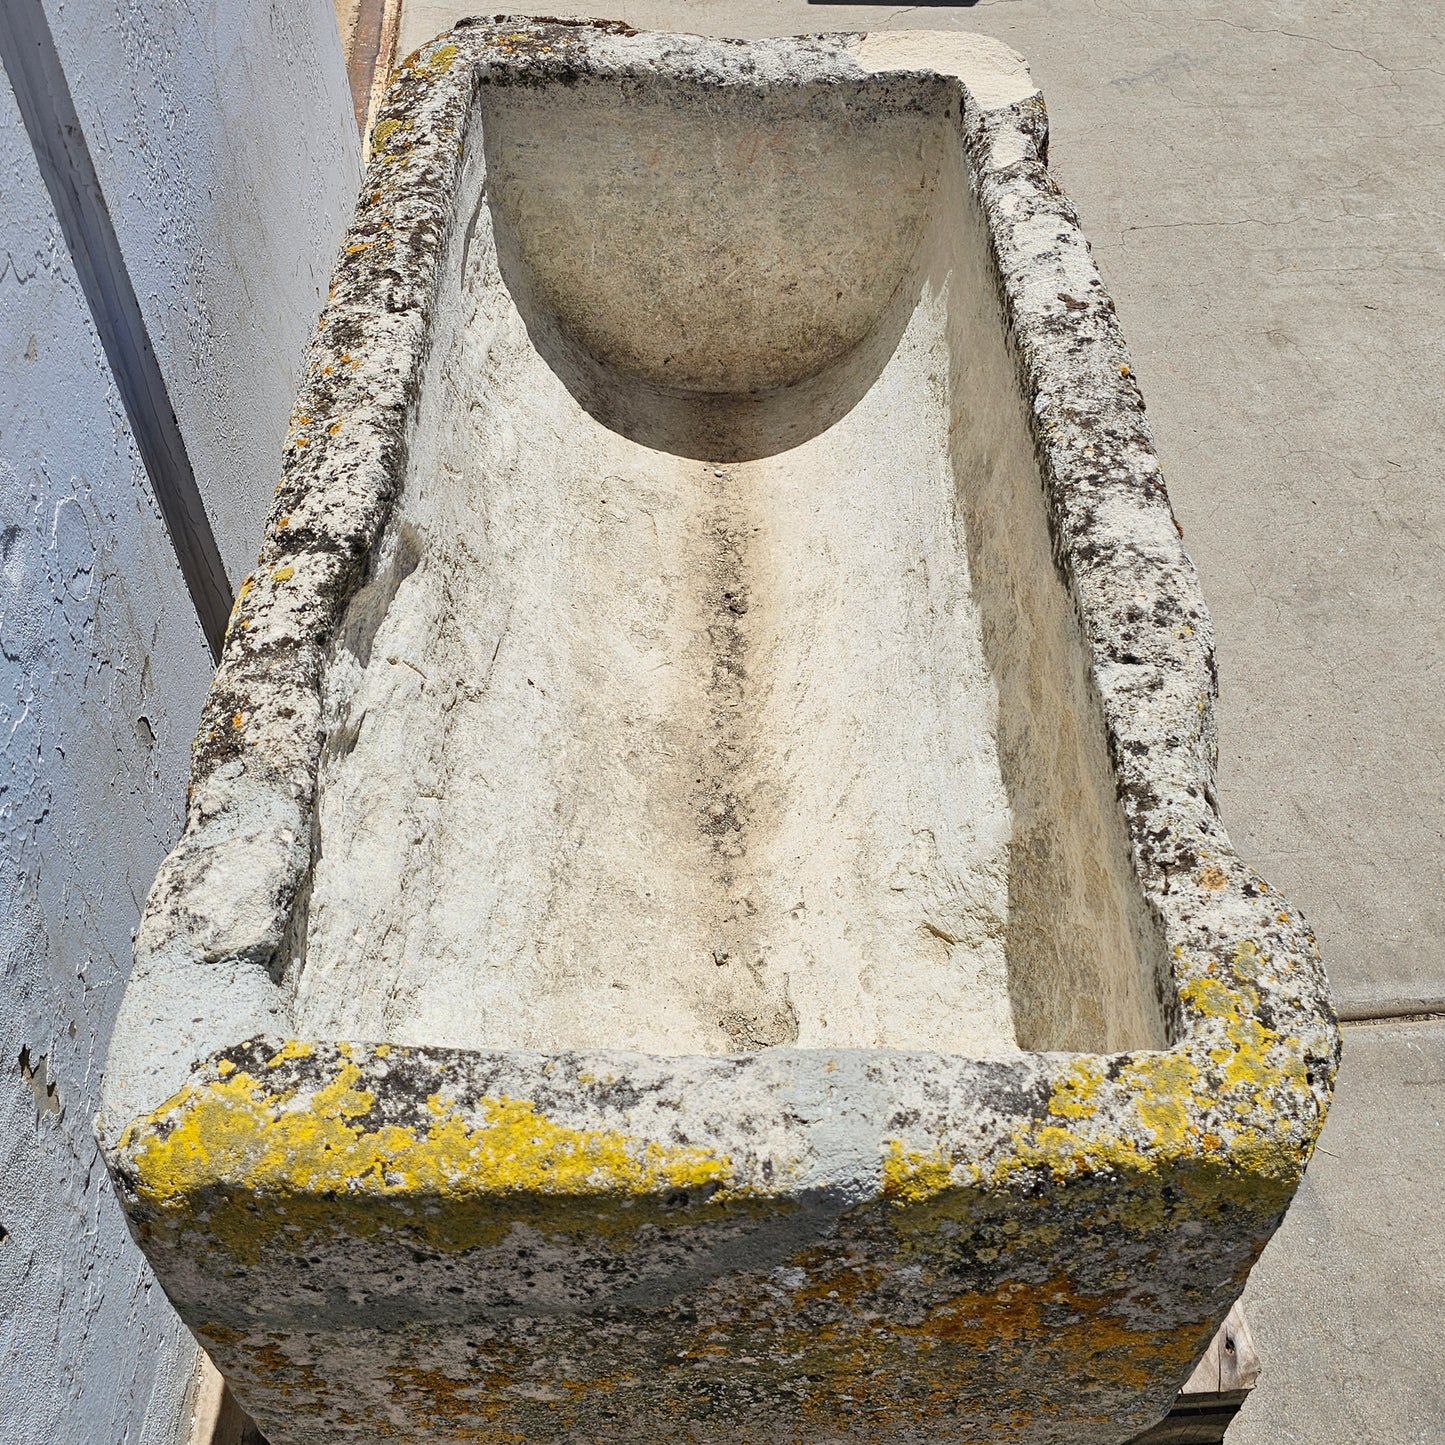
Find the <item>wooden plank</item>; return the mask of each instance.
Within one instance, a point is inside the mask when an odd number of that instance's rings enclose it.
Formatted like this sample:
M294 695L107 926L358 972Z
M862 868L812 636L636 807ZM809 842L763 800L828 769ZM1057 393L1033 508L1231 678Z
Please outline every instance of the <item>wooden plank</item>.
M240 1407L213 1362L203 1352L188 1397L185 1445L268 1445L259 1429Z
M1260 1363L1240 1303L1235 1303L1205 1354L1181 1392L1181 1397L1215 1393L1246 1392L1255 1387L1260 1369Z
M334 0L357 125L363 141L363 160L369 152L370 132L377 108L389 82L396 58L395 52L399 32L402 0Z
M131 432L214 660L218 660L234 596L164 376L74 101L42 0L4 0L0 5L0 62L8 76L22 123L130 426Z
M1161 1423L1132 1440L1129 1445L1222 1445L1227 1429L1258 1380L1260 1365L1241 1307L1236 1303L1176 1400L1175 1406Z

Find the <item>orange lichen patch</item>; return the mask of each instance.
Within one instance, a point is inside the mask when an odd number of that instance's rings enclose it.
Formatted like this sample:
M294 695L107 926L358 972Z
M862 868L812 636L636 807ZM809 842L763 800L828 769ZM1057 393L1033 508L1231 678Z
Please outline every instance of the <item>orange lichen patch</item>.
M827 1319L805 1310L782 1316L744 1285L731 1320L710 1316L640 1326L639 1352L624 1361L599 1343L592 1320L561 1321L541 1355L534 1340L487 1331L474 1340L451 1333L435 1343L419 1332L379 1344L374 1374L380 1388L367 1400L339 1400L335 1389L305 1389L325 1368L315 1340L283 1349L258 1339L226 1352L225 1361L241 1360L238 1377L264 1379L272 1397L314 1416L343 1410L367 1439L393 1439L396 1420L439 1440L516 1442L587 1430L599 1407L609 1419L621 1410L636 1438L673 1438L667 1426L684 1421L700 1390L706 1393L716 1433L748 1440L747 1416L759 1400L785 1398L800 1439L855 1437L860 1420L886 1422L888 1430L956 1437L966 1419L970 1438L1017 1440L1036 1438L1052 1407L1038 1395L1039 1380L1087 1369L1101 1400L1153 1390L1186 1369L1209 1322L1166 1334L1133 1324L1117 1290L1093 1296L1062 1269L1041 1280L1008 1280L943 1298L908 1325L854 1309L878 1302L844 1289L829 1297L837 1313Z
M308 1361L294 1359L282 1347L286 1337L274 1334L264 1345L254 1346L247 1352L270 1389L275 1391L291 1405L301 1404L311 1413L318 1413L318 1406L328 1403L338 1392Z
M247 574L242 581L232 604L228 618L227 627L228 631L236 623L238 615L247 596L254 587L254 579L251 574ZM242 622L243 627L248 624Z
M789 1306L795 1312L813 1302L826 1301L850 1312L856 1310L861 1302L878 1290L888 1277L886 1271L875 1263L840 1261L835 1254L825 1248L812 1248L793 1256L790 1264L804 1272L804 1282L789 1292Z
M532 53L542 55L553 53L553 47L533 32L516 32L511 34L492 36L487 43L489 47L510 55L521 53Z
M1228 883L1227 877L1221 869L1214 865L1208 865L1197 874L1197 880L1201 887L1211 890L1217 890L1225 888Z
M493 1424L510 1411L510 1402L499 1397L500 1391L512 1383L509 1375L496 1372L479 1372L456 1376L442 1369L402 1363L390 1372L390 1398L412 1422L433 1427L440 1423Z
M1010 1280L987 1292L964 1292L932 1310L921 1325L900 1327L899 1333L943 1341L1001 1346L1005 1354L1027 1348L1057 1357L1062 1368L1080 1369L1092 1377L1133 1389L1145 1388L1160 1372L1188 1365L1195 1343L1192 1337L1129 1326L1119 1314L1119 1301L1079 1292L1067 1274L1059 1270L1041 1282Z

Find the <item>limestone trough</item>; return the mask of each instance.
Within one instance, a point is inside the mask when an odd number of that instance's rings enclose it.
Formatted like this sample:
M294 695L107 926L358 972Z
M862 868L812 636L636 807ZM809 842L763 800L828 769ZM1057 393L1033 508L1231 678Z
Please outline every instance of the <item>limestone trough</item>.
M1047 172L1045 107L1019 58L984 37L875 33L745 43L637 33L616 24L505 20L462 25L404 63L374 135L374 154L299 399L260 564L243 585L197 741L188 822L148 901L107 1075L101 1139L132 1224L164 1287L272 1441L1120 1442L1165 1414L1291 1198L1325 1113L1339 1044L1314 942L1299 914L1234 855L1214 806L1214 679L1209 621L1160 477L1129 357L1074 212Z

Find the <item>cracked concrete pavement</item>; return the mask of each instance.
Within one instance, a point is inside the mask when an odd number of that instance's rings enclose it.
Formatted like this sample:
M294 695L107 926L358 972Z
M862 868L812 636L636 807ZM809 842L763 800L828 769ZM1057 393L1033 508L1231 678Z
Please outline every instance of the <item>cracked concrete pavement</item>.
M969 29L997 36L1027 57L1051 107L1054 171L1078 207L1133 350L1172 495L1216 620L1221 684L1219 801L1238 848L1312 917L1344 1014L1357 1019L1445 1010L1445 709L1445 521L1437 504L1442 448L1442 343L1445 339L1445 165L1445 11L1408 0L1185 0L1152 6L1118 0L1000 0L898 7L777 0L596 0L587 10L647 27L742 35L876 28ZM1265 1373L1229 1438L1238 1445L1445 1441L1439 1318L1445 1309L1445 1205L1432 1181L1445 1095L1445 1021L1351 1027L1336 1111L1302 1196L1252 1278L1246 1298ZM475 8L456 0L404 0L400 55Z

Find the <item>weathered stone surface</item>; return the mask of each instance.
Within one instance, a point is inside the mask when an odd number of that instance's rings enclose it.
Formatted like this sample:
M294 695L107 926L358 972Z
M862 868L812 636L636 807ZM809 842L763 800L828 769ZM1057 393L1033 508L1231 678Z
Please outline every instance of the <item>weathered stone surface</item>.
M259 565L243 588L197 744L189 827L152 891L111 1064L102 1133L134 1225L167 1288L273 1439L925 1440L1118 1441L1162 1415L1284 1211L1324 1117L1339 1042L1306 924L1233 854L1213 804L1213 673L1208 617L1170 512L1126 350L1072 210L1046 172L1044 107L1017 58L992 42L845 36L743 44L635 34L620 26L506 21L462 26L407 61L392 95L294 420L283 483Z

